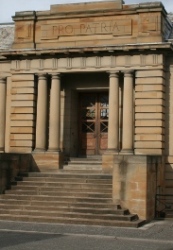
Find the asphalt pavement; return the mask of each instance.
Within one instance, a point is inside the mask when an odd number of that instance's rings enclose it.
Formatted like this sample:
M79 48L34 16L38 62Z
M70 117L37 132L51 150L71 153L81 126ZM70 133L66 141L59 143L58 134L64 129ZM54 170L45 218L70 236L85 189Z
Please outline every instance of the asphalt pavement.
M151 250L173 250L173 220L165 220L161 221L153 221L140 228L107 227L99 226L72 225L58 224L34 223L20 222L0 221L0 249L9 250L81 250Z

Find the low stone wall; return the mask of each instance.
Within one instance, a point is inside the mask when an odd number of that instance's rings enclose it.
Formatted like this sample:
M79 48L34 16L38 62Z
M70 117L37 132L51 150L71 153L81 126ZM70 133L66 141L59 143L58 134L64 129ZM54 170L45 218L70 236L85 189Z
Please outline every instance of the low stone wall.
M10 189L11 183L15 181L15 177L20 174L32 171L36 172L55 171L59 169L60 168L62 168L63 160L62 154L48 153L47 154L41 153L28 154L12 153L0 153L0 193L4 193L6 189Z
M109 155L104 154L103 157L103 171L108 172L108 168L113 174L113 200L116 205L119 205L123 208L129 209L131 213L134 213L138 215L140 219L144 219L148 221L154 218L155 212L155 195L164 193L164 164L162 156L141 156L119 155Z
M4 193L5 190L9 188L12 182L15 181L15 177L21 173L31 171L33 167L33 163L32 156L29 154L10 154L1 153L0 156L0 193Z

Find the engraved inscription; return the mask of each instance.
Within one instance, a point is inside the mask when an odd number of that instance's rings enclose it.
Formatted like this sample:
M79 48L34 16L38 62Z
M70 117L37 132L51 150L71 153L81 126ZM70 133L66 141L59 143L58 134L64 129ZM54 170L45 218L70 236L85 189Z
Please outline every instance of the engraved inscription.
M126 20L112 20L101 22L84 22L79 24L75 23L67 24L60 23L62 24L52 24L42 25L41 28L41 39L45 39L49 40L53 39L57 39L62 36L66 36L89 35L110 34L114 36L120 36L131 35L132 29L131 24L131 20L132 19L128 20L124 19Z

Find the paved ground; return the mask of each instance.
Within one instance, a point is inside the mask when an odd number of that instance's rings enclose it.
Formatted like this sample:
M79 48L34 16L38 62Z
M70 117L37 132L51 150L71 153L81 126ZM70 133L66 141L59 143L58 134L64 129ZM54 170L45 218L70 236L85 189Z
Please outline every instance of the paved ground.
M127 228L92 226L75 225L53 224L31 223L0 221L0 249L9 250L85 250L155 250L173 250L173 220L171 221L154 221L138 229Z

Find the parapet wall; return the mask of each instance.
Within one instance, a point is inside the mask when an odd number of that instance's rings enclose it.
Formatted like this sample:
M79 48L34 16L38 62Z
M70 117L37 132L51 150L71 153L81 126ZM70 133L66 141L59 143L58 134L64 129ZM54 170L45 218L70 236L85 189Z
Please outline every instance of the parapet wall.
M162 4L158 2L154 3L127 5L122 5L122 1L104 1L100 2L71 4L64 4L52 5L49 11L42 11L37 12L33 11L21 12L17 12L13 18L15 22L15 40L13 44L13 49L36 48L47 48L68 47L99 46L108 45L145 43L160 42L164 41L168 36L171 30L171 25L166 18L166 12Z

